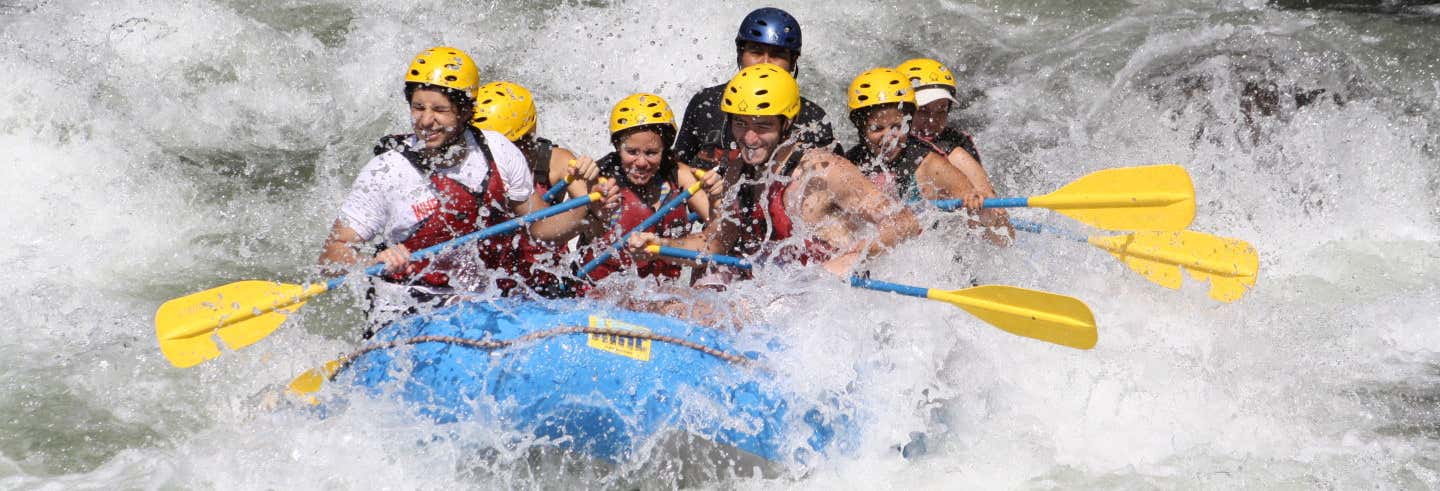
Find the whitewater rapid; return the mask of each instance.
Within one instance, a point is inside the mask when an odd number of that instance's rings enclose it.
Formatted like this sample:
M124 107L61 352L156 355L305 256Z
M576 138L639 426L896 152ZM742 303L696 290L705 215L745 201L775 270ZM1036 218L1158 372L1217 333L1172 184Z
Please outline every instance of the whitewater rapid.
M711 486L835 488L1440 487L1440 329L1440 115L1440 64L1434 56L1440 9L1413 1L1304 11L1251 0L1075 3L997 1L900 7L859 1L786 3L806 31L799 78L805 95L826 108L842 142L856 141L844 114L844 84L864 69L929 55L956 69L966 104L953 116L972 132L1001 195L1043 194L1091 171L1122 166L1177 162L1190 170L1199 199L1195 230L1247 240L1261 253L1260 281L1239 303L1217 304L1192 279L1178 292L1152 285L1094 247L1032 235L1008 249L989 248L938 215L936 230L870 265L873 276L940 288L962 288L975 281L1049 290L1082 298L1096 314L1101 338L1094 351L1071 350L1006 334L942 304L855 290L816 274L767 271L736 295L784 299L765 305L765 320L793 346L777 359L779 381L803 399L830 400L870 417L854 451L791 467L776 481L722 481ZM159 354L153 334L153 310L168 298L242 279L305 280L339 204L378 136L407 130L399 73L416 52L439 43L465 48L482 64L482 79L521 81L537 95L541 134L594 157L607 151L604 118L613 101L635 91L654 91L677 106L734 71L733 29L759 3L672 5L666 2L399 3L368 0L281 2L119 0L102 4L57 0L0 6L0 199L0 257L11 285L0 297L0 488L443 488L668 485L641 462L615 469L537 462L522 438L494 428L436 428L381 400L355 398L324 419L303 411L258 409L254 395L356 345L359 301L348 291L311 303L295 321L261 344L193 369L173 369ZM925 432L929 453L906 460L892 447ZM1060 215L1022 209L1016 216L1083 230Z

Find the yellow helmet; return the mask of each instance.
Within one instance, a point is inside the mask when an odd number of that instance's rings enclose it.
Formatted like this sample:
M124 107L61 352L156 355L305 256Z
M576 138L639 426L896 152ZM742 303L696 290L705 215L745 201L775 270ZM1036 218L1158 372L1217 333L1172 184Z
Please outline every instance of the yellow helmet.
M947 86L953 95L956 89L955 79L951 71L939 62L932 59L916 58L904 62L897 66L896 70L908 77L913 87L917 88L933 85Z
M790 73L772 64L756 64L741 70L729 81L722 96L722 110L728 114L751 116L766 116L777 115L792 120L800 110L801 101L798 84Z
M895 103L907 103L914 105L916 101L914 91L904 75L894 69L886 68L876 68L867 71L856 77L851 83L848 90L848 106L853 111L863 108L882 104Z
M479 83L478 69L472 59L462 50L443 46L429 49L419 54L411 63L406 73L404 81L438 86L456 90L473 99Z
M610 115L610 132L613 138L619 132L629 129L643 126L658 125L662 127L662 134L673 135L676 130L675 117L667 102L659 96L651 93L637 93L626 97L615 104Z
M477 92L474 115L471 123L477 128L499 132L512 142L518 140L536 127L537 113L532 95L528 90L516 83L500 81L483 85Z

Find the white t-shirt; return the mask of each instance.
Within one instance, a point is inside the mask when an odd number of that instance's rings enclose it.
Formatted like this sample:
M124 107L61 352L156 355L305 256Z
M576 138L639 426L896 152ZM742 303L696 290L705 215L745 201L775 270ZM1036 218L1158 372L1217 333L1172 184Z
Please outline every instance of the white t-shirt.
M401 242L412 234L421 220L438 209L439 202L429 178L397 151L393 150L372 158L359 173L340 210L339 219L367 242L382 234L385 243L393 245ZM523 153L500 133L485 130L484 135L494 157L508 197L512 201L527 201L534 190L533 177ZM483 152L471 133L466 132L467 158L459 165L433 171L452 179L477 192L483 193L486 188L489 168ZM420 143L412 135L405 143L413 149Z

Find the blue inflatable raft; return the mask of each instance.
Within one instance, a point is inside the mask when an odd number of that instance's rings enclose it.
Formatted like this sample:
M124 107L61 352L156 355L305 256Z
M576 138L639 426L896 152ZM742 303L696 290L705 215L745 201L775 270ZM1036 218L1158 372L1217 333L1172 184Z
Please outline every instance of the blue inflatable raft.
M837 432L849 423L849 416L827 418L815 407L794 407L774 386L758 353L737 351L735 335L655 314L642 313L591 302L541 302L489 301L461 303L383 328L338 376L375 394L395 394L421 414L440 422L481 421L530 433L561 448L611 462L627 461L657 442L684 442L712 454L719 448L730 462L803 460L832 446ZM745 339L768 351L777 343Z

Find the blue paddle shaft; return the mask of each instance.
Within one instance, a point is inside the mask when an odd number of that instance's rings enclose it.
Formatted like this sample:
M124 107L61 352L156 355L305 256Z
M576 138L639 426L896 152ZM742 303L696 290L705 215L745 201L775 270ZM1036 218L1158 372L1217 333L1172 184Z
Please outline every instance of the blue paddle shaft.
M1017 197L1015 198L988 198L983 201L982 208L1001 208L1028 207L1028 197ZM931 202L938 208L945 211L953 211L964 207L962 199L945 199L943 200L935 200Z
M569 183L569 178L565 178L551 186L551 188L543 195L542 199L547 203L553 203L565 190Z
M410 261L419 261L435 255L447 249L459 246L473 241L510 233L530 223L537 221L587 205L592 201L590 195L586 195L515 218L451 240L412 252ZM385 271L385 263L378 263L364 269L364 274L373 276L379 275ZM327 283L327 289L334 289L344 282L344 276L331 279Z
M626 232L604 252L585 264L575 275L579 278L585 278L601 264L612 256L614 252L625 245L631 235L637 231L644 231L650 229L665 217L672 210L687 200L692 194L689 188L685 188L681 193L664 204L649 217L636 227Z
M851 286L879 291L891 292L903 295L924 298L928 298L928 293L929 289L898 284L864 278L857 276L851 276L850 281Z
M715 254L707 254L688 249L678 248L666 246L661 246L659 250L659 255L671 257L691 260L702 263L708 262L728 266L744 269L751 269L752 265L749 261L739 258L731 256Z
M709 254L687 249L664 246L660 246L658 253L663 256L692 260L699 262L712 262L718 264L746 269L750 269L752 265L749 261L731 256L715 254ZM850 286L922 298L928 298L929 289L892 283L864 278L857 276L850 276Z
M1019 219L1011 219L1011 223L1014 228L1021 231L1038 234L1046 233L1061 236L1079 242L1089 242L1086 238L1068 230Z

